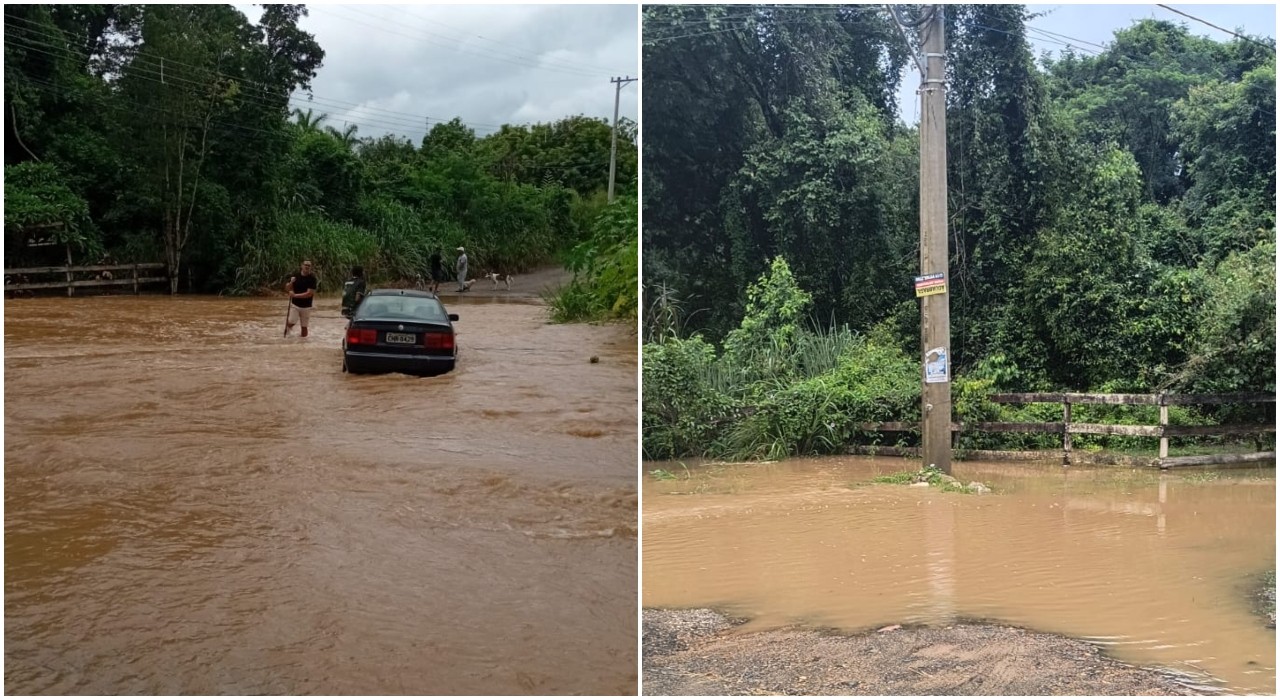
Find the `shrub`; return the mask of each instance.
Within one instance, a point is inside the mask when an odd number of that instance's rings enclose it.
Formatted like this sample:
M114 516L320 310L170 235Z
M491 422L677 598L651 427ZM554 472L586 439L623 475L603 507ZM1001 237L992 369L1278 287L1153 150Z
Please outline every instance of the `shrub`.
M723 422L735 415L735 405L731 398L715 388L710 378L715 357L715 348L696 336L689 339L672 338L663 343L645 344L643 351L643 447L646 458L661 459L709 453Z

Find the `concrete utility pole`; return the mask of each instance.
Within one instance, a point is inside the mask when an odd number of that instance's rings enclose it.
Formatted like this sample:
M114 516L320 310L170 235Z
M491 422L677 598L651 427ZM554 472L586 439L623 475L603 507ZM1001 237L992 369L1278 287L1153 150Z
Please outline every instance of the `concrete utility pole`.
M611 155L608 188L608 203L614 202L614 189L616 166L617 134L619 105L620 99L620 92L623 86L639 79L627 77L623 78L611 78L611 82L616 84L615 97L615 105L612 134L612 140Z
M924 379L922 398L922 460L924 466L932 465L947 474L951 473L951 368L953 361L950 347L947 184L945 102L945 50L943 5L934 5L922 28L925 72L920 92L922 103L920 131L920 269L925 281L917 280L917 295L924 289L933 291L921 298L921 330ZM937 293L938 281L943 290Z

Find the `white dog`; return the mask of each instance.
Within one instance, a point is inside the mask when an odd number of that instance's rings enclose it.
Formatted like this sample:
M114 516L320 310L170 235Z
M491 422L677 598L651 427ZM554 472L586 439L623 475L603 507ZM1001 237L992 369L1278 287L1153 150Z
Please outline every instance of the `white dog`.
M497 289L499 282L501 282L505 284L507 290L511 289L511 284L514 279L512 275L494 272L490 272L483 277L493 280L494 289Z

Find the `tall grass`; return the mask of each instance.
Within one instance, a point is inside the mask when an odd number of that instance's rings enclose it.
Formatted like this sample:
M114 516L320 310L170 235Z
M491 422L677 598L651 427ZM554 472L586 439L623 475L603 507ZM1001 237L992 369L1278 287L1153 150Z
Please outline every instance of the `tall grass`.
M635 317L638 309L638 213L636 200L622 197L599 214L594 222L591 237L573 248L568 255L568 267L575 274L572 282L549 299L553 320L560 322Z
M573 244L582 235L572 229L569 211L576 195L561 188L543 189L516 185L496 186L474 194L461 215L451 215L430 204L410 205L387 196L362 199L351 223L334 221L318 209L284 211L240 245L232 293L244 294L281 285L304 258L314 261L322 290L338 290L353 265L362 265L369 280L411 280L428 273L431 254L439 252L447 270L452 270L457 247L466 247L471 275L478 276L488 271L519 272L551 261L557 251ZM636 230L632 225L630 252L615 248L605 251L582 288L583 300L566 299L568 316L597 313L601 302L592 296L597 287L613 289L617 275L626 275L624 259L628 253L634 269Z
M737 389L750 410L729 429L724 445L726 459L776 459L787 455L835 453L852 439L858 423L887 420L909 420L918 415L920 387L916 363L896 348L879 345L844 329L806 331L797 335L797 350L792 360L794 371L785 377L769 377Z
M775 459L791 455L838 453L854 434L857 422L918 417L919 379L916 364L898 349L879 345L845 327L825 328L814 325L786 342L774 341L738 355L719 354L699 338L668 337L661 343L647 343L644 349L644 448L647 455L658 457L689 456L679 449L694 450L700 456L730 459Z
M796 366L800 376L804 378L814 377L835 369L842 358L861 345L862 339L846 325L836 326L823 330L815 321L808 332L797 335L794 353Z
M379 244L371 232L351 225L333 222L318 213L308 212L285 212L277 217L272 227L245 241L241 251L241 263L237 271L233 293L252 293L264 286L272 288L285 283L290 275L295 274L302 260L312 260L321 291L340 289L353 263L376 267Z

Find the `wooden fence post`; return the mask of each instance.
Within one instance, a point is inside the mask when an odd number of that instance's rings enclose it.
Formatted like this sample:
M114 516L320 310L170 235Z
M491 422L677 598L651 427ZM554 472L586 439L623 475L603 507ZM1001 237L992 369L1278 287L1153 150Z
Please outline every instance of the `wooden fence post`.
M139 280L138 266L136 262L132 265L133 281L133 286L135 295L139 295L139 285L138 278Z
M1165 393L1159 394L1159 412L1160 439L1159 448L1159 467L1163 469L1166 466L1164 462L1168 458L1169 444L1169 439L1165 434L1165 430L1168 425L1168 407Z
M1071 405L1069 396L1063 395L1063 465L1066 466L1070 465L1070 455L1072 447L1072 441L1070 429L1071 419Z
M73 274L71 270L72 266L72 258L69 243L66 246L66 251L67 265L66 278L68 285L67 289L68 297L73 297L74 287L72 286L73 278Z

